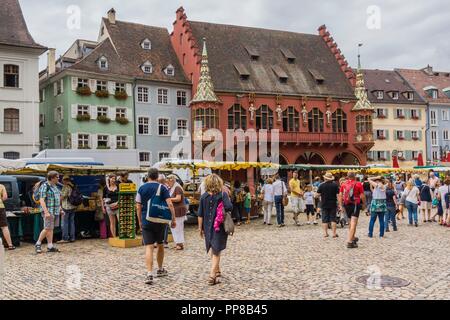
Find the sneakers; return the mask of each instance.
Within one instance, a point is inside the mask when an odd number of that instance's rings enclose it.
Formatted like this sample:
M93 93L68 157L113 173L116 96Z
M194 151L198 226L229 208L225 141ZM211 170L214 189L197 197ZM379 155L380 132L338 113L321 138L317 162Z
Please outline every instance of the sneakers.
M153 283L153 275L149 274L146 276L145 283L145 284L150 285L154 284Z
M36 244L35 246L35 250L37 254L41 254L42 253L42 249L41 245Z
M316 221L313 222L314 225L318 225L318 222Z
M59 249L55 248L57 247L51 247L53 248L49 248L47 249L47 253L58 253L60 252Z
M168 276L168 274L167 270L163 268L163 269L157 271L157 275L158 279L160 277L164 277Z
M311 222L309 221L308 220L307 225L311 225Z
M416 221L415 226L416 227L418 227L418 223Z

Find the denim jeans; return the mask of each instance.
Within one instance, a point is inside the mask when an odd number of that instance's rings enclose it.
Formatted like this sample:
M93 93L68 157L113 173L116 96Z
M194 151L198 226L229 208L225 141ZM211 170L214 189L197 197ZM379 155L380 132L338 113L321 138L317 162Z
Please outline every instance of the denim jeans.
M371 212L371 216L369 226L369 237L372 237L373 235L374 226L377 219L378 218L379 219L380 229L380 237L383 237L385 232L385 222L384 220L385 212Z
M387 206L387 212L385 216L385 230L389 230L389 224L391 221L394 230L397 230L396 217L396 207L392 206Z
M370 211L370 208L372 200L372 192L370 191L365 191L364 194L366 198L367 207L367 211Z
M75 241L76 237L75 230L75 213L74 211L64 210L64 214L62 226L62 239L66 241Z
M405 203L408 211L408 218L409 224L418 223L418 205L409 201L406 201Z
M283 196L276 196L274 197L276 210L277 220L277 225L284 224L284 211L283 200Z

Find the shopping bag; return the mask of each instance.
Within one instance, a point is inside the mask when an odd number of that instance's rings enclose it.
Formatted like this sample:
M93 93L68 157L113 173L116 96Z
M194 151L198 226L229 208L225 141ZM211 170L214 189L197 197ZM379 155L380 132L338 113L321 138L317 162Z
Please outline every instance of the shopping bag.
M147 208L146 219L147 221L155 223L170 224L172 220L172 215L170 210L165 199L164 201L161 196L161 192L162 184L158 188L157 193L148 201Z

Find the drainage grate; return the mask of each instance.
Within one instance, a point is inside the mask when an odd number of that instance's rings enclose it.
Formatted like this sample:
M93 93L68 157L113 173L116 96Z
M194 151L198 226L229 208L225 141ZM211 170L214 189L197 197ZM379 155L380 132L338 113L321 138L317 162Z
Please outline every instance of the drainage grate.
M401 278L395 277L385 276L381 276L379 280L373 277L374 276L365 275L367 276L362 276L357 278L356 281L361 284L368 285L368 279L370 283L370 285L372 285L377 284L383 288L387 287L398 288L405 287L409 285L410 285L410 281Z

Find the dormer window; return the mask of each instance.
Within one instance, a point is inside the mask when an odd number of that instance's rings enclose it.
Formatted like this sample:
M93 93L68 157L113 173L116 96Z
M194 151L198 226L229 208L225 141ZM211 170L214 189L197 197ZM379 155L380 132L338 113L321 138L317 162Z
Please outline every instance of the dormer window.
M449 98L450 98L450 87L443 89L444 94Z
M410 101L413 101L414 99L414 92L406 92L405 94L405 98Z
M151 41L149 39L145 39L141 44L141 47L145 50L151 50Z
M295 62L296 58L295 56L289 49L285 48L282 48L280 49L285 58L287 59L288 63L293 64Z
M151 63L147 61L147 62L144 63L141 68L142 68L142 71L147 74L151 74L153 71L153 67Z
M241 80L248 80L250 76L250 74L248 70L243 63L235 63L234 66L239 75Z
M164 71L167 76L174 76L175 71L173 66L171 65L170 65L166 67Z
M98 62L99 66L100 69L103 70L108 70L108 62L107 58L103 56L103 57L100 58Z
M286 72L279 66L272 66L272 68L275 73L279 79L280 82L283 83L287 83L288 80L288 76Z
M395 91L393 92L391 92L391 96L393 100L398 100L399 98L399 92Z
M382 100L384 97L384 92L382 91L376 91L375 93L376 97L378 100Z
M423 89L426 93L429 98L436 99L439 97L438 90L439 89L433 86L428 86Z
M316 83L320 85L324 83L325 79L323 75L318 71L315 69L309 69L308 71L312 76L316 82Z
M255 47L247 45L246 44L245 48L248 53L250 56L251 60L256 61L258 60L260 55L258 51Z

